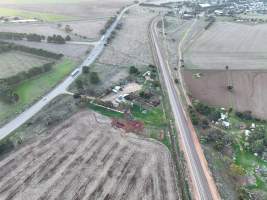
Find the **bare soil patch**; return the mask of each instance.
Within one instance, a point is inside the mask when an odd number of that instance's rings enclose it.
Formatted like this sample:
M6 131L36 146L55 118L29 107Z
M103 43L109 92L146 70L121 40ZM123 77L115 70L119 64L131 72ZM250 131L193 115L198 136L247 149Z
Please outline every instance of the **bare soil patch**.
M20 72L29 70L30 69L34 67L39 67L44 64L47 63L52 60L47 58L30 54L18 51L9 51L11 52L1 53L0 56L0 71L1 71L0 75L0 79L3 78L9 77L15 75Z
M185 58L186 66L190 68L203 69L224 69L227 64L231 69L267 69L266 60L267 62L267 50L266 46L267 40L266 36L267 32L267 27L263 24L254 26L250 25L227 22L217 22L203 33L189 49L185 54Z
M0 196L2 200L11 199L82 199L149 199L153 200L164 199L177 199L176 186L171 157L167 149L162 145L152 141L141 139L132 134L125 136L121 130L110 127L110 119L88 111L84 111L76 114L68 120L51 130L49 134L42 136L37 141L27 145L12 153L0 162Z
M226 71L212 70L185 70L184 75L185 81L190 94L194 97L211 105L218 106L228 107L232 107L237 110L241 111L245 111L250 110L256 116L262 118L267 119L267 110L266 106L267 98L267 90L266 86L267 82L267 71L261 70L252 70L248 71L238 70L230 71L227 75ZM233 86L233 91L229 92L227 89L228 82ZM201 78L195 78L194 73L201 73Z

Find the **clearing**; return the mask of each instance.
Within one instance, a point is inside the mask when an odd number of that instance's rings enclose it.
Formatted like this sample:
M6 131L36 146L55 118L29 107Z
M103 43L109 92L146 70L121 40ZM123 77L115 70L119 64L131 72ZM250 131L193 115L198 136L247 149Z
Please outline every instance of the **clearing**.
M188 50L185 54L185 59L186 67L196 69L225 69L225 66L228 65L230 69L267 69L267 50L266 46L267 40L266 36L267 32L267 27L263 24L254 26L250 25L227 22L216 22L198 38Z
M1 72L0 75L0 79L9 77L15 75L20 72L29 70L30 69L34 67L38 67L51 61L53 60L47 58L30 54L18 51L8 51L10 52L2 53L0 55L0 68Z
M121 130L110 127L110 119L89 111L84 111L76 114L72 117L51 130L49 134L40 136L36 140L14 152L0 162L0 196L2 200L9 199L59 199L130 199L173 200L178 198L176 191L176 183L171 156L166 147L152 140L142 139L135 135L131 134L126 136Z

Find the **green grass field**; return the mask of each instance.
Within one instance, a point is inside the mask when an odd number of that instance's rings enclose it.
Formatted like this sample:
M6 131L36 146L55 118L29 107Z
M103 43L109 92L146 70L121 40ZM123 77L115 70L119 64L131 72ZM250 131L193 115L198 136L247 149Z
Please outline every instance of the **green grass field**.
M26 11L17 9L13 9L0 7L0 16L17 16L28 19L37 18L37 19L49 22L53 22L65 20L71 20L75 18L73 17L61 15L52 14L43 12L38 12Z
M56 85L74 69L76 65L76 63L68 59L64 59L63 61L53 67L53 69L49 72L36 77L32 79L26 81L20 84L15 88L15 92L19 95L20 99L19 100L16 104L8 105L1 102L0 103L0 123L1 125L5 123L5 122L16 114L20 113L21 112L42 96L49 91Z

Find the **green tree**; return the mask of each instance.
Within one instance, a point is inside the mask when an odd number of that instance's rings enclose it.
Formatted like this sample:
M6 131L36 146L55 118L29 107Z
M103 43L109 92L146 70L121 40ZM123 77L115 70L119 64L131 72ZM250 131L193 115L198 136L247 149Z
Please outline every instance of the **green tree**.
M129 72L131 74L138 74L139 72L139 71L135 66L131 66Z
M90 68L87 66L83 66L82 69L82 71L84 74L89 73L90 69L89 71Z
M75 81L76 86L78 90L84 89L83 88L83 84L82 80L79 79Z
M90 75L90 82L93 84L98 84L100 81L100 79L97 72L91 72Z

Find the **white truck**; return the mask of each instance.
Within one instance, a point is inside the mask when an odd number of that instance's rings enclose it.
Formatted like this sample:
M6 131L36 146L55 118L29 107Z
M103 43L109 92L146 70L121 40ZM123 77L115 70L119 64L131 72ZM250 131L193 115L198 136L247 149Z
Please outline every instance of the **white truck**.
M78 74L80 70L79 69L77 69L75 70L71 73L72 78L73 77L74 77Z

